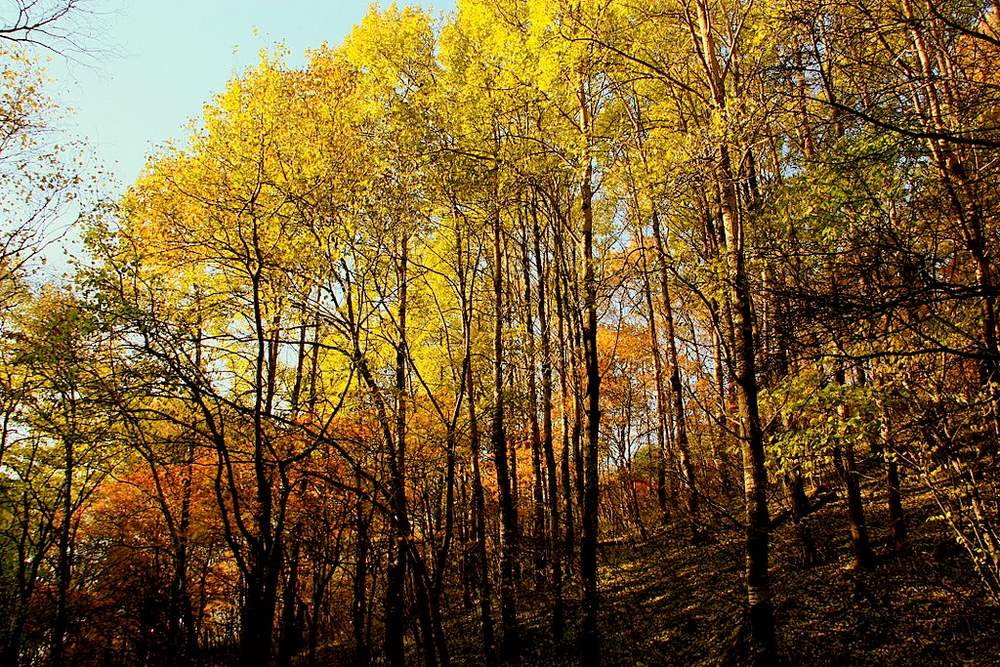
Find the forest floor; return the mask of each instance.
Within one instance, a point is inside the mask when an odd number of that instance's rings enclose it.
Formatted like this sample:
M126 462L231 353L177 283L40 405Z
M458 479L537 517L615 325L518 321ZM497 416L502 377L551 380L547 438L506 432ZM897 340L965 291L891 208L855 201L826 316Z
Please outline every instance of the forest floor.
M843 494L815 510L808 520L823 563L809 568L797 566L797 541L790 520L777 527L772 537L771 572L780 651L790 665L1000 665L1000 609L989 604L964 553L954 544L942 523L931 518L937 512L931 497L908 488L903 491L913 553L904 557L894 556L881 489L871 487L875 480L865 486L867 521L878 564L870 572L853 569ZM647 540L622 540L604 543L601 549L601 599L602 663L609 665L729 665L741 662L742 534L736 529L715 532L709 544L689 546L685 531L668 529ZM521 597L525 665L568 665L578 663L576 641L579 613L579 590L569 591L567 616L571 621L563 639L555 642L548 628L550 601L527 593ZM468 613L448 628L454 664L480 663L477 617Z

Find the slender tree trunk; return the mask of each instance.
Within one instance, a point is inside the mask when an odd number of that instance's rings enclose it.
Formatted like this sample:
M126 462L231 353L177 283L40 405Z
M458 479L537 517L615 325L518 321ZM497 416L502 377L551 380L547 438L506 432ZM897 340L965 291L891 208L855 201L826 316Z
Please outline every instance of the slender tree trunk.
M355 645L354 660L357 667L367 667L370 663L370 649L366 634L366 626L368 603L367 599L368 557L370 546L370 516L366 514L363 505L359 500L356 507L355 526L355 559L352 608L352 627ZM310 641L310 655L315 656L315 635ZM357 474L355 479L360 489L361 475ZM318 604L313 614L319 614Z
M566 304L563 294L563 281L561 275L561 266L562 256L558 243L561 230L556 230L555 235L557 241L556 250L556 266L553 278L557 313L557 336L559 343L559 373L561 408L562 449L561 456L561 472L566 534L565 543L565 558L568 572L572 572L575 550L575 529L573 506L573 489L570 460L572 446L571 442L569 416L569 397L570 383L568 377L570 370L566 342L567 335L565 317Z
M584 378L581 378L580 371L585 362L581 357L581 351L583 347L581 305L579 298L580 290L577 278L576 265L578 261L576 246L572 246L564 266L566 281L564 295L566 302L565 312L567 316L567 333L570 339L568 346L569 367L573 402L573 419L571 435L575 498L576 505L579 509L582 536L582 518L584 505L585 479L583 446L585 398Z
M496 663L495 638L492 611L492 591L489 573L490 569L486 546L486 534L485 499L482 481L480 453L481 449L480 432L476 407L477 395L473 378L472 361L472 287L468 280L470 262L465 257L463 239L459 232L456 239L459 288L462 312L462 331L465 358L463 380L466 384L467 405L472 482L471 524L475 569L478 580L478 596L484 663L490 667Z
M494 630L492 612L492 589L490 579L490 566L486 546L487 532L486 528L485 501L480 462L480 435L476 407L476 398L471 365L466 370L471 459L472 463L472 503L474 538L476 557L476 569L478 577L478 593L484 657L488 666L496 663Z
M666 526L670 520L667 485L667 444L670 422L667 407L668 403L665 376L661 359L660 338L657 330L656 313L649 274L651 270L647 250L646 239L642 230L639 198L633 186L633 197L636 210L637 233L640 240L640 265L642 276L643 294L648 315L648 330L651 346L651 354L654 365L654 375L656 395L657 437L656 468L657 500L659 505L662 524ZM649 170L643 138L645 134L641 114L641 105L636 103L633 121L637 149L644 169ZM663 261L659 262L662 289L666 289L666 300L669 308L669 295L665 259L661 252L657 255ZM655 198L650 195L651 213L654 219L656 238L659 244L659 228ZM658 252L662 250L662 246L658 246ZM674 345L671 337L670 345Z
M800 549L800 564L804 567L810 567L818 563L818 554L809 528L806 522L806 517L810 511L809 502L805 492L803 479L800 466L796 464L790 473L788 481L791 510L791 516L795 527Z
M462 593L463 609L472 610L473 606L473 582L472 578L474 569L473 558L474 541L472 535L473 514L471 507L469 488L469 474L466 463L462 460L459 464L459 514L461 518L459 525L459 536L461 548L460 571L460 577L462 585ZM463 373L462 382L466 379Z
M63 438L64 450L64 479L61 492L62 498L62 516L59 530L56 575L56 612L52 630L51 655L51 664L55 667L63 667L65 644L68 621L68 596L72 563L71 540L73 474L75 474L75 449L72 435Z
M734 486L730 473L730 457L728 451L729 436L727 423L728 407L726 392L725 369L725 358L721 332L714 326L712 331L713 349L713 367L718 400L718 422L715 440L714 450L717 456L720 483L723 493L728 497L732 497L734 490ZM723 323L719 320L718 305L713 301L715 308L714 318L720 327Z
M721 140L718 149L720 163L717 175L728 270L735 318L734 345L735 371L743 444L745 494L747 511L746 528L746 578L748 613L750 625L750 659L754 665L774 665L778 660L776 636L769 573L769 540L770 522L767 503L767 480L763 433L759 411L751 293L746 268L742 222L739 217L738 200L728 146ZM704 62L713 101L721 113L726 111L726 95L715 45L707 0L698 0L697 7L698 20L696 45Z
M522 276L524 284L524 313L527 365L526 371L528 390L528 406L531 443L534 559L535 580L538 584L543 580L547 557L546 551L545 520L546 512L543 487L541 429L538 418L538 390L536 378L536 358L530 258L528 238L527 219L522 219L523 234L522 245Z
M462 388L456 402L456 412L447 427L446 444L447 453L446 478L444 535L435 559L433 578L429 599L430 613L433 624L435 644L442 667L448 667L450 663L450 655L443 627L441 604L445 576L449 562L450 546L453 538L454 526L455 498L454 496L457 440L456 425L460 400L465 385L464 373L460 379Z
M852 547L856 567L868 569L874 566L874 557L871 547L865 522L864 510L860 485L860 474L858 470L856 461L854 439L850 436L844 439L842 448L843 458L843 473L845 485L847 489L848 515ZM845 375L842 366L838 366L834 374L837 384L843 386L845 382ZM846 405L842 403L838 406L838 412L842 421L846 421L849 417Z
M902 505L897 457L891 433L889 412L884 398L880 396L877 401L877 405L881 418L880 433L882 456L884 462L889 518L892 529L894 550L897 555L903 555L909 552L909 547L906 521Z
M643 281L643 290L648 316L648 330L651 347L651 354L654 366L654 377L656 396L656 408L657 422L656 426L657 448L655 459L657 477L656 482L658 504L663 525L667 525L670 519L666 481L666 435L665 430L667 426L666 404L667 400L656 321L656 315L650 282L645 240L640 231L641 246L640 251L640 265Z
M599 522L599 493L598 460L600 420L600 377L597 346L596 278L594 267L592 191L593 165L591 154L590 103L585 84L581 84L579 95L585 146L585 168L581 189L581 200L583 223L582 235L584 272L583 285L584 313L582 333L586 373L586 412L587 440L584 464L585 476L583 510L582 514L583 532L581 543L581 567L584 586L584 619L582 629L582 665L600 665L601 643L598 624L597 553Z
M511 474L509 468L510 456L506 439L504 393L504 360L503 327L504 323L503 252L499 204L493 204L492 217L494 260L493 293L494 301L493 363L494 367L493 406L491 437L494 453L502 525L500 545L500 563L501 567L500 584L501 620L503 631L502 656L507 659L515 659L520 653L520 633L516 607L515 571L518 551L518 518L512 490Z
M399 329L396 347L395 382L394 388L396 402L394 438L389 426L383 427L390 448L389 455L392 495L393 527L396 533L394 543L390 545L384 606L384 643L387 663L393 667L405 667L405 649L404 644L406 607L405 600L405 586L407 577L408 547L411 531L407 508L405 468L406 460L406 368L408 353L406 347L408 267L408 239L404 236L401 242L401 254L399 266L399 301L397 319Z
M413 551L413 545L408 545L408 553L409 571L416 600L416 608L421 634L424 639L424 662L427 667L436 667L441 660L442 667L447 667L449 660L447 645L439 617L435 617L430 596L430 589L428 576L424 562L419 553Z
M668 274L666 244L660 226L659 217L654 205L652 216L652 226L659 253L660 284L665 332L667 359L670 376L669 384L674 422L674 443L680 458L681 471L687 492L688 519L691 523L692 541L698 544L703 538L702 529L699 523L699 502L694 467L692 462L686 424L686 416L675 336L675 330Z
M553 603L552 632L556 639L561 638L564 630L564 606L562 586L562 555L560 551L560 516L556 461L553 444L553 398L552 359L549 314L547 308L546 278L547 274L542 255L536 201L532 201L532 220L535 264L538 272L538 314L541 342L542 420L542 443L547 471L548 505L550 530L548 556L551 568Z
M256 337L256 357L254 362L253 445L253 458L256 507L253 514L253 535L247 535L245 530L241 530L249 543L245 575L245 597L242 611L240 647L240 664L244 667L271 663L273 657L273 630L277 599L278 579L283 559L281 527L274 521L275 511L273 481L275 464L269 457L265 433L265 421L269 417L273 389L269 359L273 346L264 322L263 281L263 264L258 233L257 218L253 217L254 221L252 243L254 267L251 273L254 330Z
M294 656L300 651L301 630L298 624L297 610L298 604L298 586L300 546L299 531L295 529L292 536L291 554L288 563L288 574L284 590L278 647L278 667L287 667L291 665Z

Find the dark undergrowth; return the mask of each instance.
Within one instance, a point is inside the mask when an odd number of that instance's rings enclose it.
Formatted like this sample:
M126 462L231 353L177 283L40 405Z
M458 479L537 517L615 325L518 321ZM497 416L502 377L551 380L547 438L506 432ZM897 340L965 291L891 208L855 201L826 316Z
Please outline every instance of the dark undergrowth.
M932 498L916 489L905 490L912 553L902 557L894 556L880 489L866 486L867 520L877 558L875 569L864 571L853 569L844 498L840 496L816 509L808 519L822 563L805 569L796 564L798 547L791 522L784 522L774 533L772 540L772 580L780 649L789 665L1000 665L1000 611L985 597L969 562L934 515ZM737 529L716 530L708 544L691 547L682 529L667 528L645 541L626 539L605 542L602 547L601 592L602 661L609 665L734 665L742 663L742 537ZM580 591L570 586L567 603L567 628L561 641L554 638L548 625L550 601L545 595L528 591L521 595L524 665L568 665L578 663L577 640ZM447 629L454 664L481 664L477 618L472 613L455 613Z

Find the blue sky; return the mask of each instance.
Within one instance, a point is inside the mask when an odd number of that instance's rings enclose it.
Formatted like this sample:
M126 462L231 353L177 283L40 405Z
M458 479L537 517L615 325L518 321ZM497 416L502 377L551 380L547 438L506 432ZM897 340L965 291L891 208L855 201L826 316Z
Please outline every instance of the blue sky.
M187 120L201 115L202 105L223 89L227 81L246 66L255 62L259 50L283 42L291 53L291 63L301 62L305 50L323 43L338 44L367 11L370 0L93 0L92 6L99 12L89 20L100 53L79 63L55 58L47 66L51 79L49 94L68 111L63 123L70 134L83 138L89 144L94 160L115 177L107 185L112 195L127 187L139 173L147 155L166 139L184 139ZM453 0L415 0L398 4L415 4L441 13L453 7Z

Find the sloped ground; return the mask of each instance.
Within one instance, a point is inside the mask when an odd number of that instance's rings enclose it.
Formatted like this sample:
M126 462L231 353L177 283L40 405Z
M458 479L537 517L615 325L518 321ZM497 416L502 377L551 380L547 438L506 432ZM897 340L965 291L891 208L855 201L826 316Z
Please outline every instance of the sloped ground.
M809 522L824 563L806 570L795 566L796 545L793 529L787 522L776 531L772 543L772 574L780 648L790 665L1000 665L1000 609L988 604L964 555L954 547L940 523L928 519L934 512L930 497L908 493L904 496L913 554L902 558L893 557L880 488L866 488L867 518L878 561L875 570L864 572L852 570L844 499L838 498L815 511ZM722 665L739 663L743 559L739 532L717 532L711 545L690 546L681 532L669 530L644 543L627 541L604 544L601 555L603 658L607 665ZM547 600L529 595L522 597L526 665L577 664L576 638L580 591L570 590L567 636L555 643L547 628ZM455 664L479 663L478 628L473 617L465 616L449 629Z

